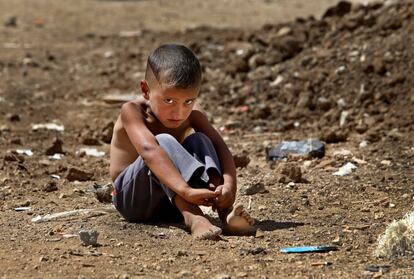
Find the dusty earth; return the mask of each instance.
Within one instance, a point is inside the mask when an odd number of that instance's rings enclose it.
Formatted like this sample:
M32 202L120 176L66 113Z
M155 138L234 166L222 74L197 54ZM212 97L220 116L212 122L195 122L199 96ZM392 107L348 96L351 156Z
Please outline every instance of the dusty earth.
M16 1L0 1L0 172L0 272L1 278L377 278L412 278L414 274L412 258L378 259L373 256L377 239L391 221L400 218L413 209L414 107L414 5L412 1L388 1L384 4L355 5L342 4L326 11L327 5L337 1L219 1L121 1ZM108 155L112 127L121 103L108 100L107 95L139 94L137 87L149 51L163 42L183 42L194 50L203 64L204 78L200 101L209 112L210 118L234 153L238 164L239 189L238 200L244 203L256 220L256 233L248 236L224 236L218 241L197 241L192 239L181 223L129 224L116 213L97 212L37 223L31 221L35 216L77 209L101 209L108 205L96 200L94 189L109 182ZM284 140L299 140L316 137L326 142L326 156L317 159L290 157L283 161L266 162L266 150ZM284 254L278 251L283 246L334 244L339 250L320 254ZM78 237L66 237L82 229L95 229L100 233L97 247L82 246ZM333 176L334 171L348 162L354 163L357 169L345 176ZM34 129L33 125L47 123L63 125L64 131ZM100 157L89 156L82 148L95 148L105 154ZM63 153L60 159L52 157L55 153ZM34 153L19 154L25 148Z

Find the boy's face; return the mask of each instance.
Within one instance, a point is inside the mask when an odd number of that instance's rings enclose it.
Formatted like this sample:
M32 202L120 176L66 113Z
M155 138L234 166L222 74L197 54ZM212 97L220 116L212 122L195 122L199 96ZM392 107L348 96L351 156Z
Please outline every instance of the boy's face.
M182 89L180 88L168 87L162 84L157 84L150 87L145 80L141 82L141 88L144 98L148 100L152 111L160 122L167 128L178 128L189 116L194 106L198 94L199 88L197 87Z

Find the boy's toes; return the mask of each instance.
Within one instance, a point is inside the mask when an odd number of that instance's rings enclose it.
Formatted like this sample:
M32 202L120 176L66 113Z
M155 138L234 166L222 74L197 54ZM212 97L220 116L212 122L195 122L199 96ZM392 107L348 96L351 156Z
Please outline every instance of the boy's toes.
M234 215L240 215L244 210L243 205L241 204L236 204L233 208L232 212L233 212Z
M209 240L213 240L217 239L217 238L222 232L221 228L215 227L208 230L207 230L200 234L195 237L197 239Z

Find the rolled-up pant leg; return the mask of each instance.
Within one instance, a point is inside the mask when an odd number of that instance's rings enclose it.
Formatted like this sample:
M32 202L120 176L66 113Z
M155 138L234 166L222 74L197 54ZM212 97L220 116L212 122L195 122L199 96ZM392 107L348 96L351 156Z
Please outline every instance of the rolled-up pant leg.
M123 217L129 221L136 222L143 222L153 220L155 214L160 213L159 209L164 207L163 203L168 199L172 201L175 194L171 189L161 183L151 172L140 156L136 161L126 168L117 178L114 183L116 193L114 197L114 204ZM155 136L158 142L168 155L181 174L186 183L195 178L200 178L204 181L208 181L207 169L215 168L220 172L219 164L216 153L212 144L208 137L200 133L195 133L187 138L182 145L173 137L168 134L162 134Z

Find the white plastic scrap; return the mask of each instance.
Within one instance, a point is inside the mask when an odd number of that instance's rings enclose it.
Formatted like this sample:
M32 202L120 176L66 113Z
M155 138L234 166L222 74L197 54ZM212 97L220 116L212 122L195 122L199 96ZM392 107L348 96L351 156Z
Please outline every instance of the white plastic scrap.
M95 148L82 148L79 150L79 154L80 153L84 152L87 156L97 157L101 157L105 155L105 152L103 151L99 151Z
M64 155L60 153L56 153L53 155L48 157L51 159L54 160L60 160L62 159Z
M54 123L47 123L43 124L36 124L32 125L32 130L46 129L51 130L55 130L61 132L65 131L64 130L64 126L63 125L59 125Z
M368 145L368 141L364 140L360 142L359 147L359 148L363 149L361 148L366 148Z
M333 173L333 175L340 176L344 176L349 174L352 173L353 170L357 168L355 165L349 162L343 166L339 168L337 172Z
M32 156L35 154L29 149L16 149L16 151L18 154L22 154L28 156Z

